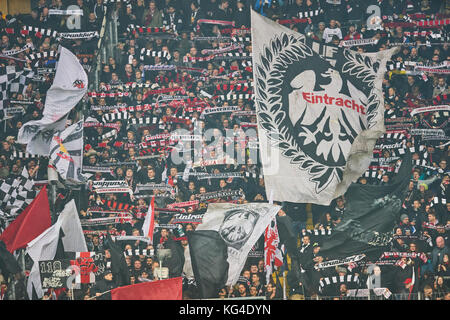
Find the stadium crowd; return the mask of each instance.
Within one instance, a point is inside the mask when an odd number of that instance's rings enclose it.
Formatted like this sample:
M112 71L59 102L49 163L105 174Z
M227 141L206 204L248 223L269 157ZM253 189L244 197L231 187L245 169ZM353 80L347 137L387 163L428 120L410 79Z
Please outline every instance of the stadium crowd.
M43 299L109 299L108 290L115 287L158 279L158 249L172 249L172 257L162 263L169 268L169 278L183 276L184 299L198 298L193 270L190 261L187 234L195 229L207 209L207 202L267 202L257 142L246 130L256 131L256 111L252 100L253 78L251 59L250 7L285 26L325 43L342 46L346 40L377 39L376 43L352 46L358 52L375 52L395 46L402 46L390 63L383 82L386 133L377 142L370 168L357 182L361 184L388 185L401 161L397 150L414 147L414 170L401 214L392 233L391 252L406 254L390 264L378 263L375 272L381 272L381 287L389 290L372 298L442 300L450 300L449 238L450 220L448 155L449 149L448 112L410 113L416 108L448 104L449 85L446 71L449 56L447 39L448 25L421 27L412 21L445 19L449 16L450 1L405 0L400 1L312 0L257 1L221 0L196 1L154 0L105 1L101 0L53 1L40 0L30 15L6 16L0 20L1 50L19 50L31 42L37 52L56 51L59 42L76 53L87 72L91 74L98 51L98 36L85 39L58 39L35 32L21 33L23 25L69 32L66 15L49 15L49 9L67 9L67 5L76 5L83 10L79 32L100 31L103 18L116 19L119 38L115 54L102 61L97 91L91 86L87 95L69 117L72 124L84 117L84 139L83 172L90 174L89 182L78 190L58 189L57 209L70 197L76 199L89 251L103 251L113 265L92 284L85 284L73 291L49 289ZM287 299L350 299L349 290L366 287L370 264L352 263L321 269L314 267L329 259L320 252L325 237L345 218L346 200L343 196L334 200L330 206L282 203L284 213L292 218L299 237L298 249L302 278L300 282L291 280L288 257L281 269L287 271ZM24 146L16 143L18 131L24 123L41 118L46 92L51 85L56 59L53 55L30 60L31 48L10 57L0 56L0 66L26 67L35 71L35 77L28 80L22 92L9 92L9 106L15 113L6 113L0 124L0 179L15 179L25 166L37 189L46 184L48 159L27 154ZM266 282L263 235L250 253L237 285L220 289L217 298L263 296L267 299L283 299L282 273L279 269ZM24 278L0 273L2 299L27 299ZM153 196L155 200L155 233L152 245L141 239L143 223ZM127 190L101 193L95 191L97 181L125 181ZM324 279L358 274L358 283L324 283ZM108 217L118 217L117 223L101 225L84 221ZM367 9L371 4L380 7L381 20L371 19ZM208 131L217 139L215 144L195 138ZM444 135L423 136L420 131L441 128ZM127 268L119 268L120 261L114 259L114 250L121 251ZM131 236L132 240L111 240L121 236ZM2 230L10 221L2 217ZM180 155L188 156L189 161L179 161ZM416 66L428 67L427 71L420 71ZM27 259L26 271L32 267ZM417 276L410 277L412 268Z

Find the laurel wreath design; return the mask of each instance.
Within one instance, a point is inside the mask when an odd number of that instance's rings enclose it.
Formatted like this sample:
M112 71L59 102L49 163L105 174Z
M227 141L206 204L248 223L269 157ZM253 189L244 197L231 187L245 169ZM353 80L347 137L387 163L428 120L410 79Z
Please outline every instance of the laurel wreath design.
M374 119L378 113L378 109L380 102L375 91L375 86L376 74L378 71L380 66L379 62L372 63L372 60L368 57L362 57L359 53L355 53L355 52L348 49L344 49L344 55L348 60L343 67L343 72L360 79L370 87L372 88L368 99L367 110L367 114L368 128L372 127L378 122Z
M315 54L305 43L305 37L301 35L297 36L282 34L271 40L268 46L264 45L260 58L260 63L254 63L257 77L256 96L255 101L259 107L258 114L259 125L264 129L272 146L280 149L283 156L290 158L290 163L298 165L300 170L306 170L311 177L310 181L315 183L316 194L322 192L335 177L341 182L345 166L327 166L319 163L303 152L294 137L289 127L289 117L282 109L282 96L283 74L289 64L306 58ZM378 63L373 64L370 58L364 59L360 54L354 54L349 50L345 50L345 56L348 60L343 67L343 72L360 79L372 87L367 108L369 128L376 124L374 119L377 113L379 102L374 92L373 85L376 78L371 69L376 71L379 67Z

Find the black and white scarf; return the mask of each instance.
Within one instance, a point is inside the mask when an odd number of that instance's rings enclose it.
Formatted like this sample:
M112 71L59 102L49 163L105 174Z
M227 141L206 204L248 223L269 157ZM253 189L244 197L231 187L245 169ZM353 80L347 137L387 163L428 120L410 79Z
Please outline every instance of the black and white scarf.
M359 285L360 281L358 275L349 275L345 276L340 276L326 277L319 281L319 291L322 292L323 288L330 285L335 284L343 284L341 283Z
M20 53L29 49L34 49L33 43L27 43L20 49L14 49L2 51L1 54L5 56L9 56L14 55Z
M324 268L334 267L345 264L354 263L360 261L366 257L363 253L359 255L355 255L351 256L341 259L331 260L329 261L325 261L314 266L315 270L326 269Z
M154 249L137 249L131 250L133 249L129 249L124 251L124 256L138 256L142 255L147 256L154 256ZM144 237L140 237L138 238L142 238ZM142 239L137 239L140 240ZM121 238L120 240L122 240ZM117 237L116 238L117 240Z
M169 52L165 51L155 51L143 48L142 48L140 52L140 56L139 57L141 61L145 61L145 57L158 57L163 58L167 60L171 60L171 56Z

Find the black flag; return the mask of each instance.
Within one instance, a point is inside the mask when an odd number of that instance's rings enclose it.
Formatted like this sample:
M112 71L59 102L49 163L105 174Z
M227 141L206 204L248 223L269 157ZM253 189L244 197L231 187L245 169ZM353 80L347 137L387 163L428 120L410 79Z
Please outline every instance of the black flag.
M366 254L370 258L376 259L379 253L388 249L392 239L395 223L399 216L403 202L406 196L407 189L410 179L412 167L412 158L410 152L404 156L399 172L398 172L391 185L376 186L372 185L364 185L353 183L349 188L346 194L347 203L344 217L341 223L333 230L332 234L323 241L323 246L321 251L323 255L331 259L336 259L362 253Z
M216 298L220 289L225 286L228 275L228 269L229 265L227 261L228 255L228 248L227 246L217 231L209 230L196 230L198 231L188 233L188 238L190 249L190 253L193 271L198 286L200 290L200 294L201 298Z
M172 278L178 277L182 275L184 263L185 263L184 250L180 243L181 242L176 241L172 239L168 239L165 244L164 249L171 249L171 257L166 260L166 265L169 269L169 277Z
M0 240L0 271L1 269L7 278L9 274L13 275L22 271L18 263L15 258L6 248L6 246L4 242Z
M111 256L111 269L117 285L120 286L130 285L130 276L127 264L124 255L122 254L123 250L114 242L109 233L107 236L107 246L110 252Z

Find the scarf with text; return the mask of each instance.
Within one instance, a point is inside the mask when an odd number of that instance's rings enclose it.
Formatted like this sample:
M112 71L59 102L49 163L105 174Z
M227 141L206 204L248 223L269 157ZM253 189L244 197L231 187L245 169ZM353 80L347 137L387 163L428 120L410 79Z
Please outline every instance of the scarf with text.
M414 259L418 258L422 260L422 261L426 263L428 259L425 253L407 252L384 252L379 259L390 259L395 258L393 259L409 258Z
M410 116L413 116L419 113L436 112L444 111L445 112L449 112L450 110L450 106L448 105L437 105L435 106L431 106L413 109Z
M240 197L244 195L242 191L243 190L226 190L222 191L219 191L211 192L200 194L195 195L195 199L196 198L201 202L207 201L209 200L221 198L226 197L236 197L236 196Z
M376 39L356 39L354 40L345 40L340 42L339 46L347 47L360 46L369 45L373 45L378 43L378 40Z
M219 113L234 112L240 110L240 107L238 106L226 106L222 107L219 107L205 108L200 116L200 118L204 118L207 115Z
M58 39L90 39L95 37L99 37L99 35L98 31L91 31L87 32L72 32L62 33L58 33Z
M5 56L9 56L14 55L20 53L29 49L34 49L33 43L26 43L21 49L17 49L5 50L0 53Z
M98 218L85 220L81 220L81 227L90 226L108 225L121 224L128 223L132 221L132 216L130 215L122 214L117 217Z
M199 203L199 201L198 200L195 200L191 201L181 202L169 204L168 203L167 208L171 209L176 208L193 207L194 210L198 207Z
M361 254L359 255L355 255L347 257L346 258L333 260L327 261L322 262L314 266L315 270L326 269L324 268L334 267L345 264L354 263L360 261L365 258L365 254Z
M215 49L204 49L200 52L204 55L211 54L215 55L231 51L238 49L242 49L244 46L241 44L232 44L232 45L227 47Z

